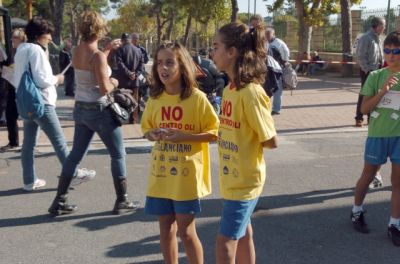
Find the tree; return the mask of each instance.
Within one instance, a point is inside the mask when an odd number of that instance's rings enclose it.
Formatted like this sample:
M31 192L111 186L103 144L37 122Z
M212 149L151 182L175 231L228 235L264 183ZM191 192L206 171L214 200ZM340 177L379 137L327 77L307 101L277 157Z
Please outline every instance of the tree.
M237 20L237 15L239 10L237 0L231 0L232 11L231 18L231 22L236 22Z
M298 31L299 39L298 46L299 54L306 52L310 53L310 44L312 32L313 27L318 26L323 26L324 22L326 21L326 17L332 14L337 14L340 10L340 0L275 0L275 1L270 9L270 11L276 10L282 7L286 3L295 4L298 22L299 26ZM352 4L354 2L359 2L359 0L350 0Z
M71 37L73 44L75 45L78 43L79 35L77 26L79 14L86 10L93 10L102 13L102 10L106 10L104 11L107 12L108 4L108 0L48 0L51 1L63 1L64 3L63 10L66 12L63 12L64 16L60 15L63 19L57 22L57 18L52 18L56 28L56 24L61 22L62 28L61 26L60 31L54 34L53 39L58 37L61 41L61 36L66 36ZM53 13L60 12L61 7L55 5ZM53 41L58 44L59 42ZM62 30L65 28L67 30Z

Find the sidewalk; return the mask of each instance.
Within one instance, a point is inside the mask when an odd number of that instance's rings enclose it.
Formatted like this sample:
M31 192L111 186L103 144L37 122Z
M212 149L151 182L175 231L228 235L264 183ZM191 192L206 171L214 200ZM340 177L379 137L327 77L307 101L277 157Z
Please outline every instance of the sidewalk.
M360 83L359 78L343 78L338 75L327 74L322 76L304 77L299 77L299 84L297 89L291 95L291 91L284 91L282 102L283 107L280 115L275 115L274 118L278 134L291 134L325 132L362 131L367 128L354 128L354 119L356 104L360 87ZM73 98L64 96L62 87L59 87L58 94L57 111L68 143L71 144L73 138L74 124L72 117L72 113L74 102ZM123 125L123 134L126 141L130 142L142 139L142 135L140 125ZM7 131L5 127L0 127L0 146L4 146L8 143L7 136ZM38 145L49 145L50 143L44 133L41 133L39 138ZM22 122L20 119L20 135L22 143ZM93 140L99 140L97 136Z

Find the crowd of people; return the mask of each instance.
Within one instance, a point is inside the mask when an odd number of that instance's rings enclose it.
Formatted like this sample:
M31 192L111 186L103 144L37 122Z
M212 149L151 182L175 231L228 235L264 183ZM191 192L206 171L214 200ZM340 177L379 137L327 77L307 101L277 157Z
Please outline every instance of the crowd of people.
M193 58L185 47L177 42L160 45L154 54L151 72L152 80L149 97L140 120L138 111L132 115L132 123L140 123L145 138L154 142L150 160L147 193L144 207L147 214L155 215L159 223L161 252L166 263L178 263L177 234L183 243L189 263L204 263L202 244L196 233L195 217L201 210L200 199L211 193L211 178L209 142L217 141L219 152L219 183L223 205L218 233L216 237L216 263L255 263L256 258L251 217L263 189L266 176L266 166L263 155L263 148L273 149L279 145L272 115L280 114L283 79L277 76L272 102L266 91L268 66L278 73L289 60L290 53L285 43L276 37L273 28L266 29L255 15L251 27L240 23L230 23L220 27L215 37L211 53L212 61L206 61L227 77L228 85L217 91L222 98L219 117L207 96L197 87L198 69ZM64 74L53 74L48 57L48 46L54 29L51 23L40 17L34 17L23 31L12 32L15 37L14 81L9 84L15 91L24 72L29 70L45 101L45 111L43 117L23 120L23 142L21 154L24 190L33 191L46 185L45 180L37 178L34 165L34 153L39 127L46 134L53 146L62 167L55 197L48 210L52 216L73 213L78 207L68 202L69 187L93 179L96 171L78 168L89 148L94 134L98 135L108 150L116 198L112 213L117 214L136 210L141 205L128 199L124 139L121 127L115 122L109 109L108 95L118 88L131 89L135 98L139 101L139 76L144 73L143 65L148 61L148 54L137 42L139 35L124 33L119 40L104 39L108 32L106 21L96 11L84 11L80 18L79 29L81 41L73 50L68 39L66 40L60 67L67 70ZM358 232L369 233L364 214L363 202L370 184L389 156L392 163L392 188L391 211L388 234L396 246L400 246L400 133L399 114L392 104L381 104L383 98L390 100L400 88L395 73L400 72L400 35L395 32L388 34L383 44L382 57L377 57L377 68L385 61L388 67L375 71L371 68L361 91L363 98L360 108L362 114L371 114L365 153L365 165L355 191L355 200L351 215L353 226ZM64 92L75 97L74 113L75 126L72 150L68 150L66 142L55 108L57 99L56 86L74 79ZM384 20L373 20L373 29L384 26ZM10 147L19 145L10 139ZM67 73L71 64L74 73Z

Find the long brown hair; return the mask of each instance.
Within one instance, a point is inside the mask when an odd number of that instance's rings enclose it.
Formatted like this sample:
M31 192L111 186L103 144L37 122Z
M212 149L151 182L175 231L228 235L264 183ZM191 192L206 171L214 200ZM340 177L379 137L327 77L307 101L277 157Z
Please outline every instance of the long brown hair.
M263 25L259 25L250 30L245 24L233 22L225 25L220 28L218 32L221 36L222 42L227 49L233 47L237 49L238 53L238 57L234 65L234 80L230 80L235 84L237 90L241 89L247 84L253 82L260 84L264 83L267 70L266 67L266 56L267 56L265 48L265 30Z
M158 75L157 67L158 63L158 55L161 50L167 49L171 49L176 57L178 62L181 75L182 87L180 97L183 100L191 96L194 89L198 87L196 80L196 69L193 60L188 52L185 47L178 43L167 43L161 45L157 50L154 57L154 62L152 68L152 83L150 87L150 95L152 98L156 98L160 96L165 90L165 86L161 81Z

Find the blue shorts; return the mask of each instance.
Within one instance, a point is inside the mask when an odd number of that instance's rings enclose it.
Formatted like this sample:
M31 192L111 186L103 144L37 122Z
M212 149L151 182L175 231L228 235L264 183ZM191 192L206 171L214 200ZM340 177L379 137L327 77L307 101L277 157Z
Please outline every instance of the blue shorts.
M219 233L233 240L238 240L245 236L247 226L251 223L250 218L253 212L258 201L258 197L252 200L243 200L239 201L229 200L223 200L223 210L221 220Z
M365 148L364 160L368 163L374 165L380 165L386 163L388 156L392 163L400 165L400 137L376 138L368 137L366 141Z
M165 198L161 198L149 197L147 195L145 205L145 213L153 215L167 215L176 213L177 214L195 214L201 211L200 205L200 201L199 199L184 201L177 201Z

